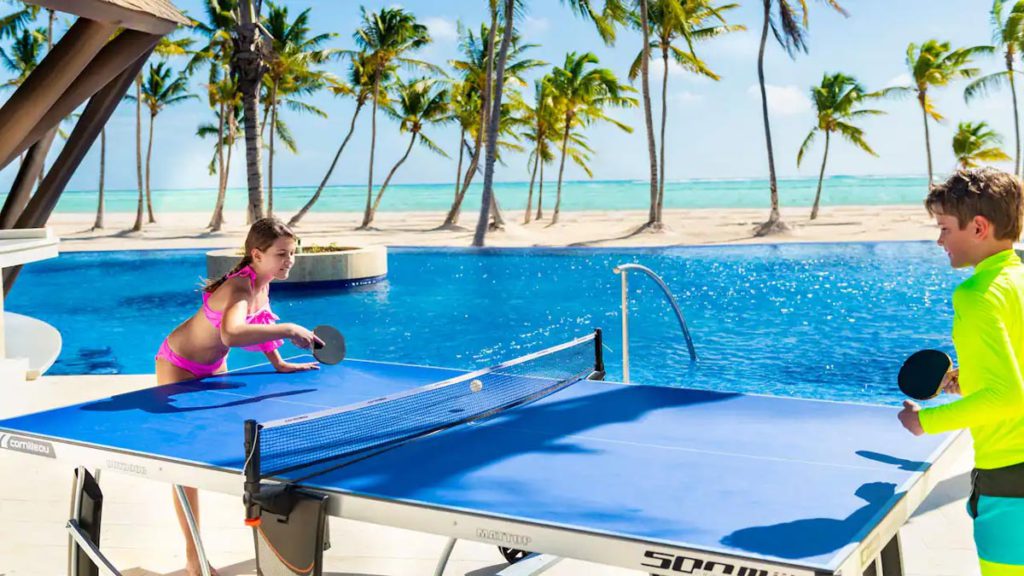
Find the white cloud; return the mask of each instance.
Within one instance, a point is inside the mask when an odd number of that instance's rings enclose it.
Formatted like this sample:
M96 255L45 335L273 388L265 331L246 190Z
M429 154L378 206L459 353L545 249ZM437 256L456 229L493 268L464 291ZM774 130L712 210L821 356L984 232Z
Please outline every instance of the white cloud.
M706 45L702 44L697 47L698 56L703 58L712 54L716 56L726 56L738 59L756 59L760 49L759 35L748 32L737 32L709 41Z
M663 59L660 56L651 60L649 67L650 77L660 79L663 75L665 67ZM671 58L668 62L668 72L670 77L683 76L698 76L689 72L673 60Z
M438 41L447 41L457 39L457 27L455 21L442 17L428 17L423 19L423 23L426 25L433 40Z
M669 101L673 103L688 104L695 103L703 100L703 96L699 94L688 91L677 92L669 96Z
M907 73L903 73L891 79L885 84L885 88L895 87L902 86L909 86L913 85L913 80L911 76Z
M769 84L765 86L767 96L769 112L775 115L785 116L798 115L811 110L812 104L805 94L804 90L794 85L778 86ZM760 101L760 89L757 84L753 84L748 89L747 93L751 98Z
M550 23L548 19L542 17L538 18L527 15L520 28L524 38L528 42L532 41L532 37L542 35L548 30Z

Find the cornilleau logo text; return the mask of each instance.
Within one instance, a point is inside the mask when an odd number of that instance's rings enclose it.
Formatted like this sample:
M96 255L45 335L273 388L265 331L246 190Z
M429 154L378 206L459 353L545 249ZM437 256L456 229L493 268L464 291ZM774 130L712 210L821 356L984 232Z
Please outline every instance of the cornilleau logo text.
M55 458L55 453L52 444L27 438L10 435L0 435L0 448L51 458Z
M506 544L511 546L522 547L528 546L532 539L528 536L509 533L496 530L490 530L479 528L476 532L477 538L484 540Z
M679 555L649 551L645 551L644 556L645 560L640 566L693 576L717 576L721 575L742 576L791 576L787 571L767 570L749 566L718 561L714 561Z

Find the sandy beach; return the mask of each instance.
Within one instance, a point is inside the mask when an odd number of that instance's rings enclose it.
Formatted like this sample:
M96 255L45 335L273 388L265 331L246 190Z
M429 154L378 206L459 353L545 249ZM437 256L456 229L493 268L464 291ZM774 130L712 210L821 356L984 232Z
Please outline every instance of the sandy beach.
M920 205L848 206L824 208L816 221L809 220L809 209L802 207L782 210L783 220L794 227L790 233L756 238L751 231L768 216L765 209L697 209L665 211L666 230L660 233L635 232L646 219L645 211L591 211L562 213L558 224L551 226L549 219L523 224L521 212L506 212L507 225L505 230L488 233L486 245L502 247L559 246L585 247L702 245L789 242L858 242L912 240L933 240L936 234L934 223ZM205 230L210 214L191 213L157 213L157 224L147 224L142 232L128 232L136 216L132 213L113 213L105 215L105 229L91 231L94 215L81 213L55 213L48 223L62 239L61 251L228 247L240 245L247 230L243 213L226 213L227 222L222 231L213 234ZM470 246L476 213L463 213L460 222L461 230L442 230L437 228L444 219L443 212L380 212L375 222L376 230L358 231L361 212L309 213L296 229L305 244L424 246Z

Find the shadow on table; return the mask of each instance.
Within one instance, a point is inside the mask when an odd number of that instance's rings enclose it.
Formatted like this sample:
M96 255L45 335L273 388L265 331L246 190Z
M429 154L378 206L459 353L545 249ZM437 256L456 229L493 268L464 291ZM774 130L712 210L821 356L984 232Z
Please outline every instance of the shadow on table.
M222 403L183 407L175 406L174 402L183 395L216 391L235 390L245 386L225 381L213 381L200 384L192 383L174 384L122 394L83 405L82 410L90 411L109 412L131 410L139 410L155 414L178 413L223 408L256 403L270 399L298 395L315 391L315 389L299 389L250 397L245 397Z
M769 556L788 559L808 558L832 553L853 541L860 532L895 496L896 485L888 482L874 482L861 485L854 494L867 503L844 519L828 518L809 518L779 524L746 528L733 532L722 539L721 543L730 547Z

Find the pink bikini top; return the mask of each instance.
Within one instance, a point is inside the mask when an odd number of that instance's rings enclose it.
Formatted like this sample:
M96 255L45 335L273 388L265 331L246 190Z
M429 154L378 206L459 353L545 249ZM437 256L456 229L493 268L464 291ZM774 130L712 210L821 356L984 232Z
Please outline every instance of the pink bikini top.
M276 323L279 317L272 312L268 299L268 303L255 312L246 316L246 324L252 324L267 325ZM203 292L203 302L202 309L205 316L216 329L221 327L224 312L212 309L208 303L211 293ZM270 352L282 346L284 341L279 339L242 347L246 351ZM242 276L249 278L251 288L255 288L256 274L250 266L245 266L237 272L227 275L226 279Z

